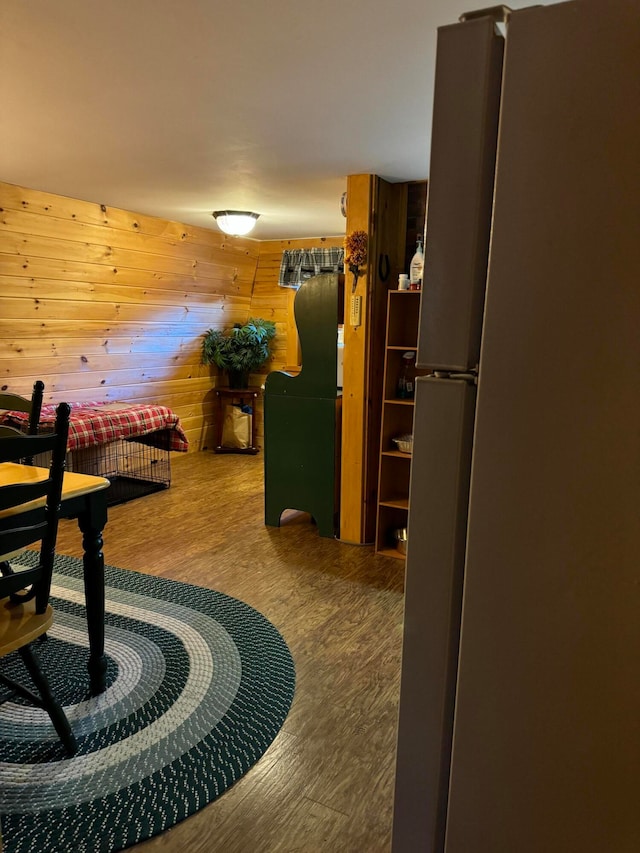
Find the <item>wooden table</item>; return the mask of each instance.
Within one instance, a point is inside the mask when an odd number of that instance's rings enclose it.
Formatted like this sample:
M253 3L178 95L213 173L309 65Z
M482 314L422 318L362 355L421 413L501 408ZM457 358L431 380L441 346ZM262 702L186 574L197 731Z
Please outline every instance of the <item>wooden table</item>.
M234 453L257 454L259 449L256 445L256 407L257 399L261 396L263 388L254 385L244 389L236 389L224 386L214 388L217 402L216 435L216 442L215 453ZM252 408L251 423L251 436L250 445L245 448L228 447L222 444L224 413L224 404L225 400L232 403L235 399L239 401L241 405L250 404Z
M106 658L104 654L104 631L105 597L103 542L102 533L107 521L107 501L106 490L111 483L105 478L65 471L63 482L60 517L70 519L77 518L79 528L83 535L83 569L89 645L89 657L88 666L91 694L96 695L105 690ZM17 484L47 479L49 471L43 468L6 462L0 464L0 485Z

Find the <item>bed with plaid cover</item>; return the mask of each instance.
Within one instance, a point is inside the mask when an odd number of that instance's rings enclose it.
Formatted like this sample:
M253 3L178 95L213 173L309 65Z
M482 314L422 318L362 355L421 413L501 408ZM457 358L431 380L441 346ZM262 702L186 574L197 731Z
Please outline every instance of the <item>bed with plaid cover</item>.
M106 404L98 402L71 403L71 416L67 450L72 451L103 445L122 439L132 439L168 451L187 452L188 440L180 424L179 418L169 408L155 405L140 405ZM28 415L20 412L2 412L0 416L0 423L23 429L28 422ZM40 429L54 428L56 405L44 405L41 412Z

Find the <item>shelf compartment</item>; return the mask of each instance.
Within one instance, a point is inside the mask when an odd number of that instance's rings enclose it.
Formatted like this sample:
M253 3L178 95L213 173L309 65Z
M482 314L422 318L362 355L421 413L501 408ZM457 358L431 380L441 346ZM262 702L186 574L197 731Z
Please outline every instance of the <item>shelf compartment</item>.
M413 417L414 411L413 406L406 406L387 405L386 402L383 408L383 412L380 450L385 453L397 451L397 447L393 444L393 439L399 436L413 433ZM403 457L407 454L401 454Z
M411 453L407 453L397 450L382 450L382 456L386 456L390 457L406 459L407 460L411 460L412 457Z
M418 329L421 291L389 291L387 334L387 347L401 347L405 341L414 341L413 348L415 350L418 337Z
M407 497L398 496L380 500L380 506L385 506L391 508L400 509L408 512L409 506Z
M404 555L397 550L394 535L395 530L401 528L406 528L408 515L407 510L394 506L387 506L383 504L379 504L378 511L378 522L376 536L376 552L399 558L404 560Z
M404 554L403 554L395 548L380 548L376 553L380 555L397 559L404 561L406 559Z
M398 498L404 498L406 506L409 492L410 464L400 463L397 457L385 454L381 456L380 463L379 502L384 503L392 502L396 506Z
M392 351L397 351L401 352L408 351L416 351L416 346L415 342L412 344L408 343L404 344L389 346L388 345L387 350Z
M397 388L398 380L403 368L403 353L410 352L416 353L415 345L412 347L393 349L387 348L386 352L384 381L383 388L383 400L396 402L401 404L412 403L413 399L403 399L397 397ZM411 364L415 368L415 358Z

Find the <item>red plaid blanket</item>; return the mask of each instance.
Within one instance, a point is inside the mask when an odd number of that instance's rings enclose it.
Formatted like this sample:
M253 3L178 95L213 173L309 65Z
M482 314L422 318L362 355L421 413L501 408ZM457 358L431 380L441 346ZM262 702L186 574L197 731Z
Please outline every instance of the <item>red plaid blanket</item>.
M151 405L133 405L125 408L120 404L104 404L97 402L70 403L71 413L68 446L69 451L106 444L119 439L141 438L144 443L163 449L184 452L188 450L188 440L180 424L179 418L167 407ZM0 412L0 423L22 428L28 423L28 415L20 412ZM54 426L56 405L44 405L42 409L40 423L41 428Z

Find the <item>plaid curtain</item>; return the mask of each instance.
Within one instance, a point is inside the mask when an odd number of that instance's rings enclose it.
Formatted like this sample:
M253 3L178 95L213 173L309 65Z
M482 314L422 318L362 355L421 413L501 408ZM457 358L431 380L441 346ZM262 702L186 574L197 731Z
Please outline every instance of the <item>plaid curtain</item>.
M298 288L306 280L321 273L342 273L344 269L344 247L328 247L322 248L284 250L282 256L279 279L279 285L283 287Z

